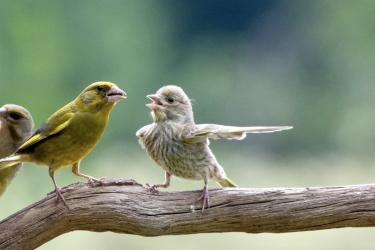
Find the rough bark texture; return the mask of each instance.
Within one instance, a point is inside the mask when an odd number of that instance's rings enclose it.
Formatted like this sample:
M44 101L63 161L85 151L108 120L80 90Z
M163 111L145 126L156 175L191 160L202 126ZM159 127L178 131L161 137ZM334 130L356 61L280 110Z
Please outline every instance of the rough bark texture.
M192 206L199 195L200 191L151 194L134 181L112 180L101 186L93 187L87 184L75 184L67 187L64 194L70 209L60 203L56 206L54 193L0 222L0 249L33 249L62 234L76 230L85 230L98 232L107 231L148 236L187 234L218 232L236 232L259 233L263 232L278 233L348 227L362 227L375 226L375 185L369 185L338 187L298 188L262 188L253 189L235 188L216 190L210 190L210 208L201 213L200 206Z

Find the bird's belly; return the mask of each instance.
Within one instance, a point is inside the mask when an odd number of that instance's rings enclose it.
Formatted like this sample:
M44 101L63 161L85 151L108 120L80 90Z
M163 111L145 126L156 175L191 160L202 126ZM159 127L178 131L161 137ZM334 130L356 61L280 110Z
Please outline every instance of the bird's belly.
M155 162L163 168L167 172L178 177L189 179L199 180L206 176L206 172L209 165L205 163L204 157L200 156L200 152L194 152L199 150L198 147L195 151L188 148L182 143L175 140L155 140L152 144L145 143L147 152Z
M21 164L19 164L15 167L14 167L3 169L0 172L0 196L4 193L7 187L15 176L16 174L19 170L21 166Z
M69 133L69 131L55 136L50 138L36 147L33 155L34 162L45 165L50 165L52 164L56 166L56 168L67 165L71 165L78 162L90 152L98 142L98 132L100 135L102 130L98 130L97 128L93 127L94 128L83 130L78 129L80 128L69 128L71 129L75 129L74 133Z

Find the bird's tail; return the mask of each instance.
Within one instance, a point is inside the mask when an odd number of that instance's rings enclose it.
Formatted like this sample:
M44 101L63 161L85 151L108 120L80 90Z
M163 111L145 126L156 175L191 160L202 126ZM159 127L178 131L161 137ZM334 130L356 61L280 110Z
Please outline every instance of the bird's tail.
M1 159L0 160L0 170L6 168L15 166L20 163L22 163L22 157L19 155L15 155L13 156L8 157Z
M238 187L233 181L226 177L223 179L217 180L217 184L221 186L222 187Z

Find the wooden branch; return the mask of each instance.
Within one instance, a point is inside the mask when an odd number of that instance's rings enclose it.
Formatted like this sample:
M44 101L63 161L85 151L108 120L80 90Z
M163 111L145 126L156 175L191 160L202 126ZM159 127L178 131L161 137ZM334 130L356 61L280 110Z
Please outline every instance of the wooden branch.
M259 233L264 232L277 233L347 227L362 227L375 226L375 185L370 185L335 187L301 188L227 189L210 190L210 201L211 207L201 214L199 204L195 209L192 205L202 191L197 191L151 194L134 181L116 180L110 180L103 186L93 187L87 184L75 184L68 187L64 195L70 208L69 210L60 203L56 206L54 193L49 195L40 201L22 210L0 222L0 249L33 249L62 234L76 230L85 230L99 232L107 231L148 236L187 234L219 232L236 232Z

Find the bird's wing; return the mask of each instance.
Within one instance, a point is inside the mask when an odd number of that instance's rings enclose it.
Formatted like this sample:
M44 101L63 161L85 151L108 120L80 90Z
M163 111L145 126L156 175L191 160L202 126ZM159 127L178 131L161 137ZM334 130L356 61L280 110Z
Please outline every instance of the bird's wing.
M74 115L74 114L68 107L64 107L52 115L43 126L36 131L25 143L20 146L16 153L22 153L28 151L28 149L38 143L39 143L44 140L51 136L55 135L63 131L70 123Z
M150 125L147 125L141 128L136 132L136 136L138 137L138 141L142 148L145 149L145 147L143 141L143 137L144 137L146 132L154 125L152 124L148 124Z
M190 127L184 130L182 134L182 139L185 141L195 142L202 141L208 139L216 139L241 140L245 138L247 133L270 133L275 132L292 129L294 127L288 126L272 126L268 127L264 126L252 127L244 127L228 126L213 124L199 124L192 127Z

